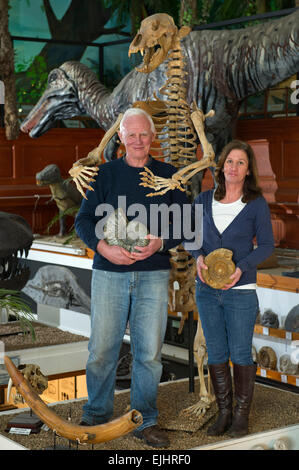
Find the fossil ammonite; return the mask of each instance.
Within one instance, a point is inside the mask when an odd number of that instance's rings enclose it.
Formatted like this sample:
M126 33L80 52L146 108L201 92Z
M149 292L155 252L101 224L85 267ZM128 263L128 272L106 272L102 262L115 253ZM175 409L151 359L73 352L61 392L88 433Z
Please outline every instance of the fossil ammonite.
M289 312L285 320L285 324L284 325L285 330L294 332L299 333L299 303L298 305L294 306Z
M258 355L258 363L261 367L268 368L274 370L276 370L277 362L277 357L275 352L271 347L265 346L259 350Z
M279 370L284 373L292 375L297 375L297 374L299 371L299 364L296 364L292 362L290 355L286 354L283 354L279 359Z
M233 251L223 248L215 250L207 255L204 260L205 264L208 266L208 270L204 269L201 270L202 276L205 282L212 287L216 289L220 289L226 285L231 283L230 277L235 271L235 265L232 259Z

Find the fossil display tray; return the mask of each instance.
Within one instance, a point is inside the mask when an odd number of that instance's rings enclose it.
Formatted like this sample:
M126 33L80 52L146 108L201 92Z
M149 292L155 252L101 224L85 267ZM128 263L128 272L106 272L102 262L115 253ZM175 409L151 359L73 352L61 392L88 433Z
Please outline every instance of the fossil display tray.
M25 334L19 333L21 329L18 321L2 324L0 324L0 340L5 344L5 351L11 351L55 345L59 344L63 344L88 340L88 338L65 331L58 328L42 324L43 323L33 322L36 338L34 342L30 334Z

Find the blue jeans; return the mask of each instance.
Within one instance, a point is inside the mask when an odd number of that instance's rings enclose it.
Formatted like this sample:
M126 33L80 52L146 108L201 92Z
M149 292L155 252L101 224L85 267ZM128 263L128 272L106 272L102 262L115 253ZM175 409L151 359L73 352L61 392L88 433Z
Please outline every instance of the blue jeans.
M220 364L228 361L229 357L233 363L240 365L252 365L252 341L255 323L258 310L258 301L255 289L230 289L226 290L214 289L203 283L197 281L196 286L196 302L206 342L208 355L208 364Z
M98 270L93 270L91 292L91 334L88 348L89 354L86 370L86 375L88 394L88 401L83 407L83 415L82 420L90 424L100 424L108 421L112 416L113 412L115 381L119 354L127 324L129 321L131 347L133 359L131 375L131 409L135 409L142 413L143 423L137 430L141 430L149 426L156 424L158 413L156 402L158 387L162 373L161 354L167 323L168 288L169 270L165 270L118 273Z

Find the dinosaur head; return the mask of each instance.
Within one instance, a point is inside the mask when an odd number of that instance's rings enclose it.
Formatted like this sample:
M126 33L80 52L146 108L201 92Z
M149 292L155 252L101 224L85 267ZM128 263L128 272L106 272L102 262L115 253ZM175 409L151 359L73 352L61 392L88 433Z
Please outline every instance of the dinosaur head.
M60 171L59 167L55 164L52 164L48 165L42 170L36 174L36 184L40 186L44 186L56 183L63 181Z
M30 272L28 267L22 265L18 259L18 256L22 256L23 252L27 255L33 240L33 235L29 224L21 216L4 212L0 212L0 289L20 290L24 287L28 280Z
M26 133L29 133L30 137L38 137L43 134L52 127L57 120L70 118L82 114L84 110L78 99L78 93L74 82L62 68L53 69L49 74L47 86L45 91L37 103L22 123L21 126L21 130Z
M143 73L149 73L156 69L166 58L169 52L175 45L177 40L179 40L190 32L190 28L185 26L178 30L172 17L164 13L158 13L144 19L141 23L140 28L129 47L129 56L134 53L140 52L143 57L143 63L136 70Z

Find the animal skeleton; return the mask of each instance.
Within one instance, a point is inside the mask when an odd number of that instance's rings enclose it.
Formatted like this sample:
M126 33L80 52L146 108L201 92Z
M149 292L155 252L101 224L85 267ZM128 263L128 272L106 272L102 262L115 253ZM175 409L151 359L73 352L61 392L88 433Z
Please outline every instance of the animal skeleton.
M30 385L38 394L42 394L46 390L48 386L48 381L47 377L42 374L40 367L34 364L19 364L18 368L21 372ZM14 403L24 403L24 398L20 393L16 392L14 396ZM12 387L13 383L12 379L10 378L8 383L7 394L7 401L9 401Z
M168 156L172 164L181 169L170 179L165 179L155 176L149 169L145 168L141 185L154 188L156 192L148 195L163 194L171 189L186 190L183 186L187 184L193 175L206 168L215 165L214 160L215 154L205 135L204 128L205 114L193 103L193 113L186 100L187 94L184 78L185 74L185 61L181 46L181 39L189 32L189 28L184 27L178 30L170 16L165 14L155 14L142 21L140 29L129 47L129 54L139 52L145 52L143 64L137 70L142 73L147 73L157 67L167 57L168 61L166 74L168 78L165 85L158 91L166 96L164 103L167 116L167 129L162 131L162 135L166 135ZM194 282L196 271L195 260L181 247L170 250L172 267L169 286L169 306L172 311L183 312L196 311L196 306L194 292ZM194 412L198 415L204 415L215 399L214 395L210 393L210 380L208 390L204 382L203 365L206 352L206 347L200 319L198 317L198 326L193 345L200 381L200 400L196 405L185 411ZM203 157L199 162L196 157L197 143L198 136L203 150ZM215 111L210 111L208 115L213 116ZM180 288L175 288L178 282ZM154 52L157 46L161 47Z

